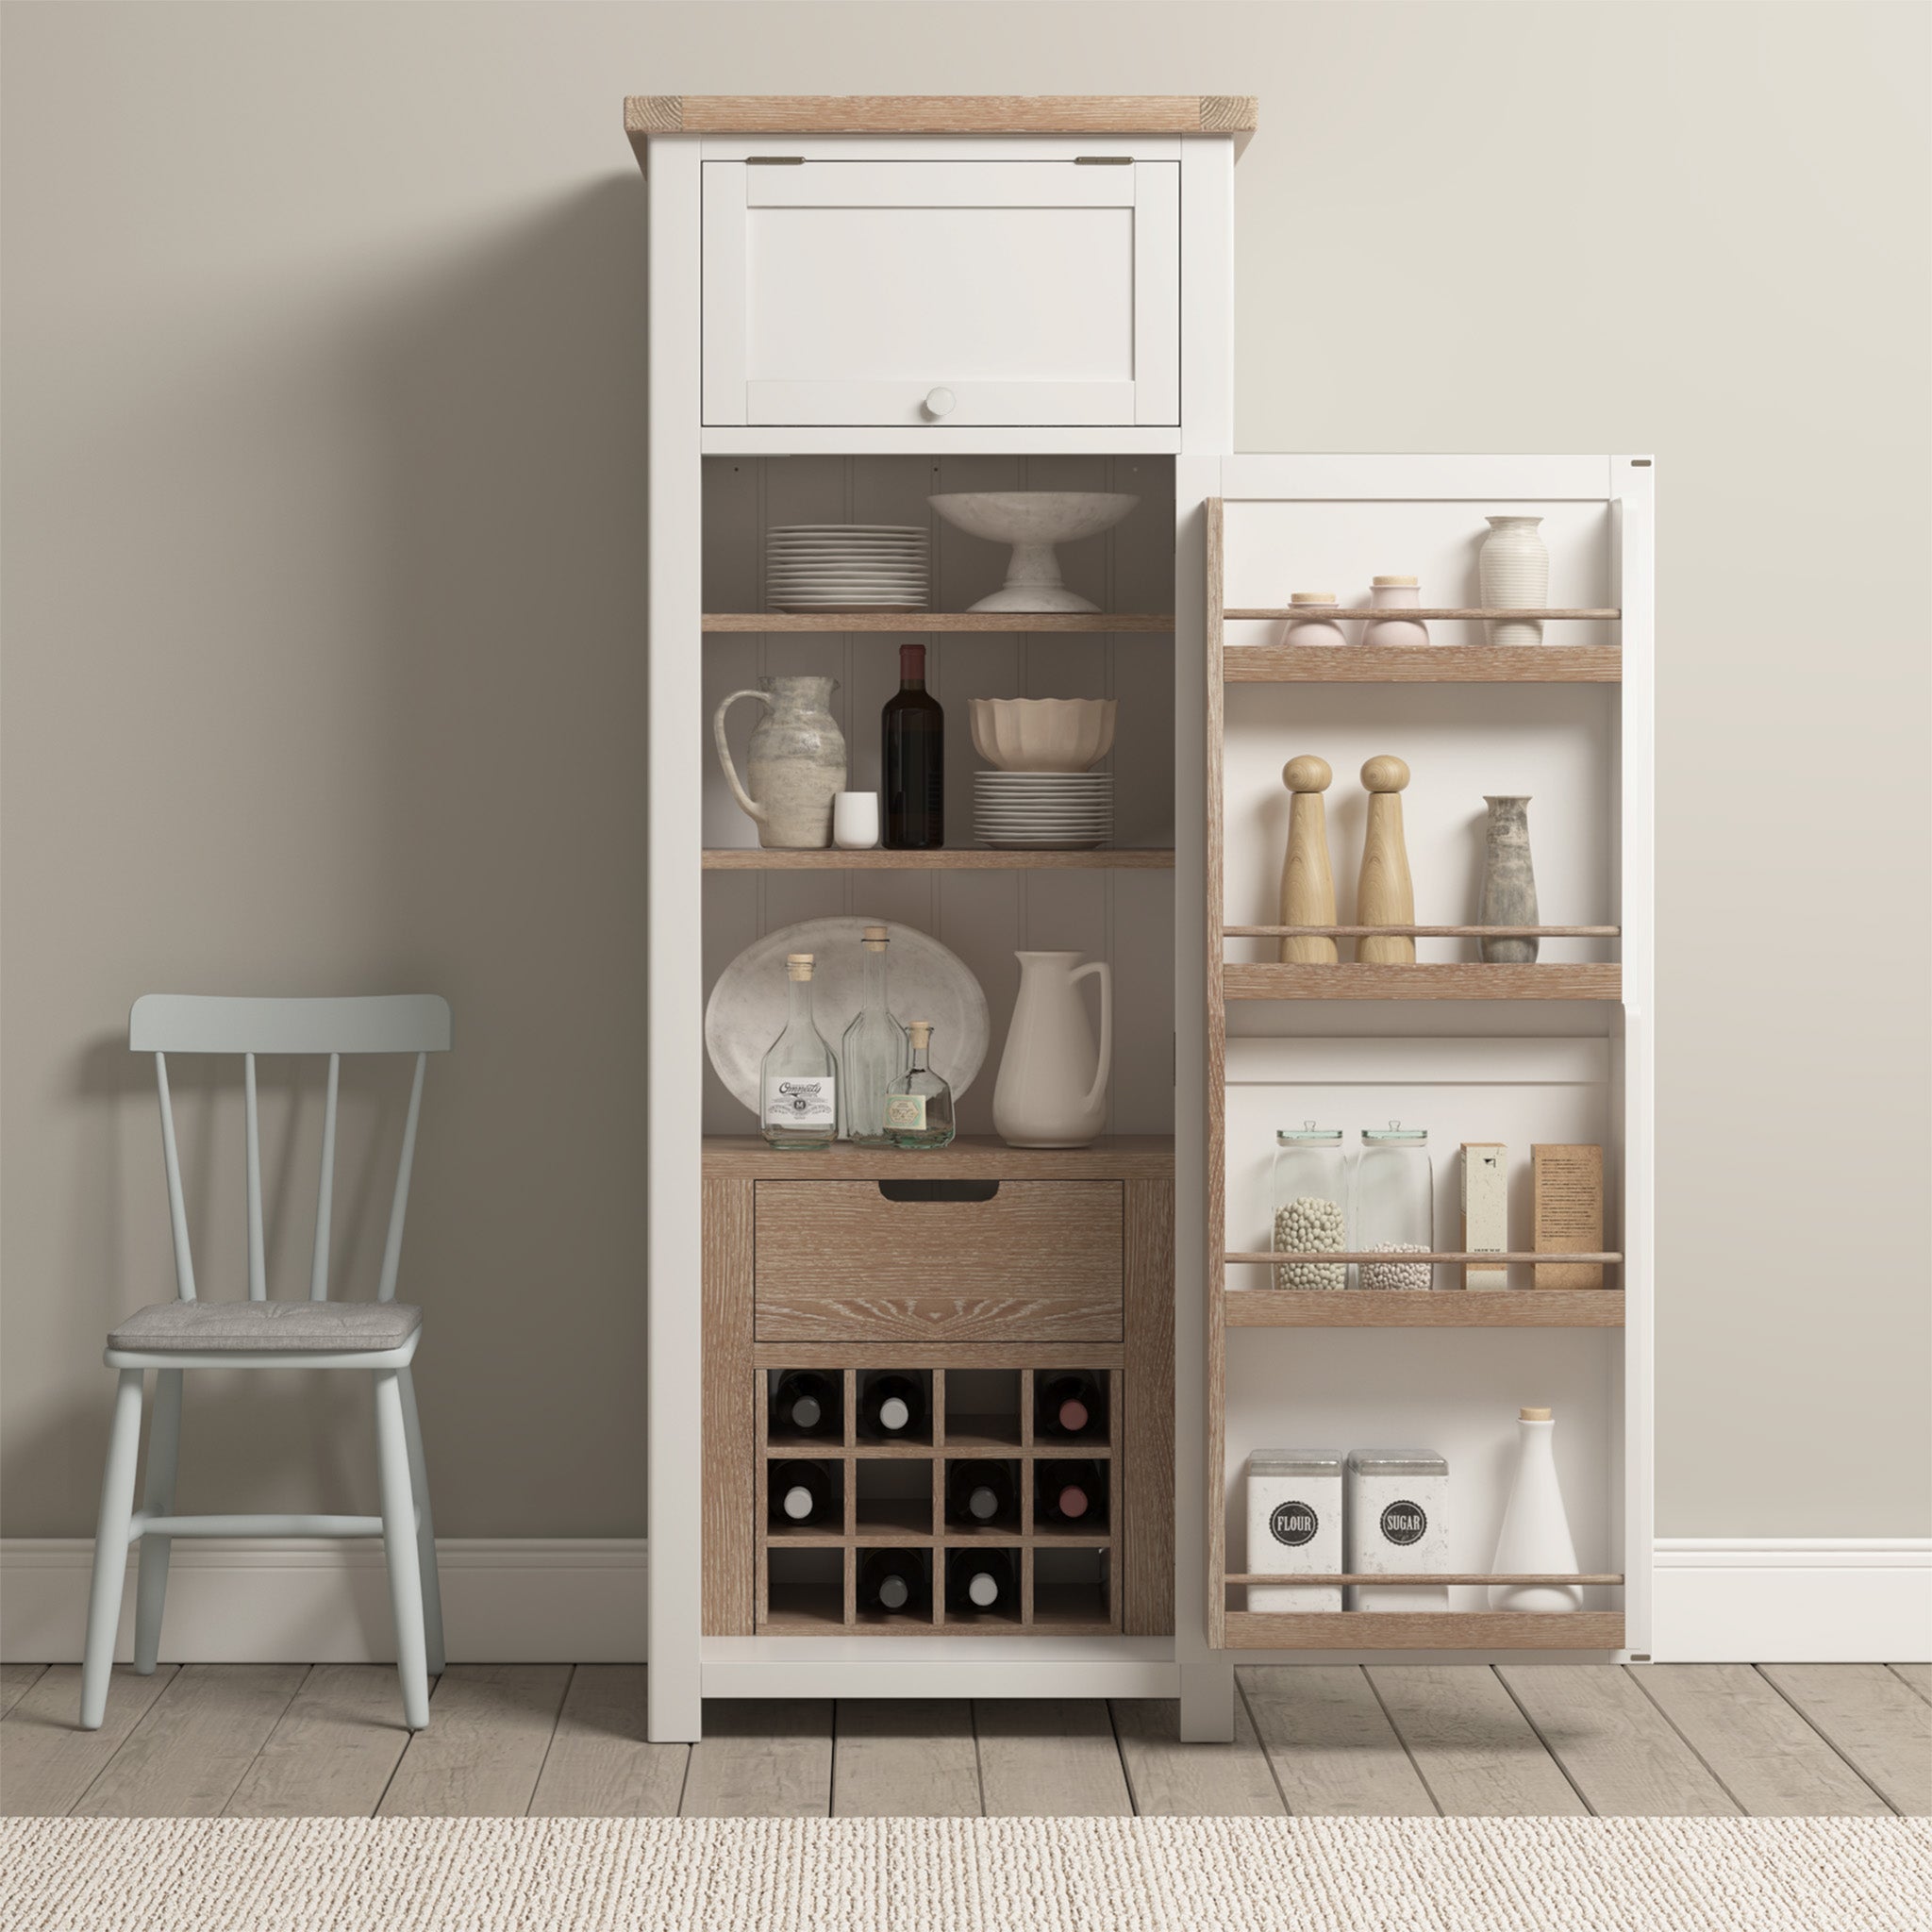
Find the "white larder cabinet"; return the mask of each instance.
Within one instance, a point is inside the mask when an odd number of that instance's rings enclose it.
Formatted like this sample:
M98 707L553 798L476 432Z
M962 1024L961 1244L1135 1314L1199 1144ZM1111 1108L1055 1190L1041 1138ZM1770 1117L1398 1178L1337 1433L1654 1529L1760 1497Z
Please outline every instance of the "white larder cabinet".
M774 154L703 162L703 418L705 425L963 428L1013 425L1087 427L1171 426L1180 422L1180 161L1070 153L1050 159L843 159Z

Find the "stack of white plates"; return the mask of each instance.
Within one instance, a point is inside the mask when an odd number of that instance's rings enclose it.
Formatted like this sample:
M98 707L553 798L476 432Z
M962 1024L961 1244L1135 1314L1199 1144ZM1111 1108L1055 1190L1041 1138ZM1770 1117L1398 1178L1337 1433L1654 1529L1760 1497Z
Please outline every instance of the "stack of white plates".
M845 610L914 610L926 608L929 601L928 532L924 526L840 525L782 526L768 531L766 542L767 601L784 611Z
M974 774L974 835L982 845L1013 849L1091 849L1109 842L1113 828L1112 775L1106 773L1055 774L982 771Z

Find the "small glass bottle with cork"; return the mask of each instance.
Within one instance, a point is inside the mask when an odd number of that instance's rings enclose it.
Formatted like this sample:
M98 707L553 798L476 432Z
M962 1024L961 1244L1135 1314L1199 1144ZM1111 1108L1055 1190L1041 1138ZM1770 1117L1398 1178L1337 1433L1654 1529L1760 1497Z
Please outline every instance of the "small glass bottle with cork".
M909 1023L910 1062L908 1072L890 1085L885 1102L885 1130L893 1146L908 1149L942 1148L953 1141L956 1131L954 1102L951 1086L928 1065L933 1023L918 1020Z

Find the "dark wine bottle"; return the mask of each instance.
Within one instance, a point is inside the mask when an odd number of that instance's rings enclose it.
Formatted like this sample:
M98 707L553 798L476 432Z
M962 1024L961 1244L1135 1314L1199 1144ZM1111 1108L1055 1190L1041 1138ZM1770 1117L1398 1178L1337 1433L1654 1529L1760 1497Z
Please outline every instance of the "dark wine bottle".
M1017 1492L1010 1466L1001 1460L955 1460L948 1469L946 1491L946 1520L968 1526L1017 1520Z
M926 1410L925 1393L917 1380L899 1374L885 1372L872 1374L862 1385L859 1399L859 1421L863 1433L873 1439L915 1439L923 1436Z
M1105 1437L1107 1424L1105 1390L1096 1376L1084 1372L1069 1372L1041 1379L1036 1382L1036 1429L1041 1434L1071 1439Z
M813 1372L786 1372L779 1376L773 1403L772 1424L774 1431L793 1432L809 1436L836 1436L839 1430L840 1403L837 1386L831 1377Z
M927 692L924 680L925 646L919 644L901 645L901 689L885 705L882 715L883 845L889 849L935 849L943 846L943 711L938 701Z
M964 1617L997 1610L1011 1617L1018 1614L1017 1576L1011 1555L1001 1549L964 1549L946 1552L947 1610Z
M1043 1461L1036 1465L1035 1522L1095 1528L1104 1527L1107 1514L1107 1475L1102 1464L1092 1460Z
M769 1511L774 1522L800 1527L829 1524L834 1515L834 1498L830 1475L821 1464L804 1461L787 1461L772 1464L768 1480Z
M928 1612L924 1562L919 1552L907 1550L876 1550L867 1553L860 1565L858 1579L858 1605L861 1611L876 1615L921 1615Z

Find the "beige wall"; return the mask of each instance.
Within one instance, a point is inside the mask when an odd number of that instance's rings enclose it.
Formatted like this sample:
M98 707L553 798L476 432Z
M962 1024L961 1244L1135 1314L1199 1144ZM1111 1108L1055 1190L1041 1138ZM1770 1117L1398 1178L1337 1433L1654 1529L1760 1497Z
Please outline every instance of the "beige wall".
M5 1529L18 1537L90 1530L108 1397L96 1349L112 1316L170 1291L150 1077L122 1048L126 1007L142 990L441 990L458 1012L458 1052L433 1071L408 1272L432 1315L422 1384L444 1533L466 1536L641 1533L642 193L618 127L625 92L1256 92L1265 125L1239 169L1239 442L1249 450L1655 450L1660 462L1658 1527L1666 1535L1923 1534L1927 1513L1926 609L1927 13L1907 6L9 6L6 17ZM291 1504L309 1488L309 1434L344 1392L212 1390L189 1420L187 1493L211 1506ZM188 1079L189 1158L216 1160L222 1184L195 1194L214 1288L234 1292L242 1266L234 1108ZM314 1092L292 1142L271 1109L271 1181L308 1189ZM360 1260L379 1241L380 1205L359 1151L345 1211ZM322 1487L345 1500L361 1463L344 1443ZM1514 232L1537 260L1533 280L1499 281ZM280 1258L299 1284L306 1207Z

